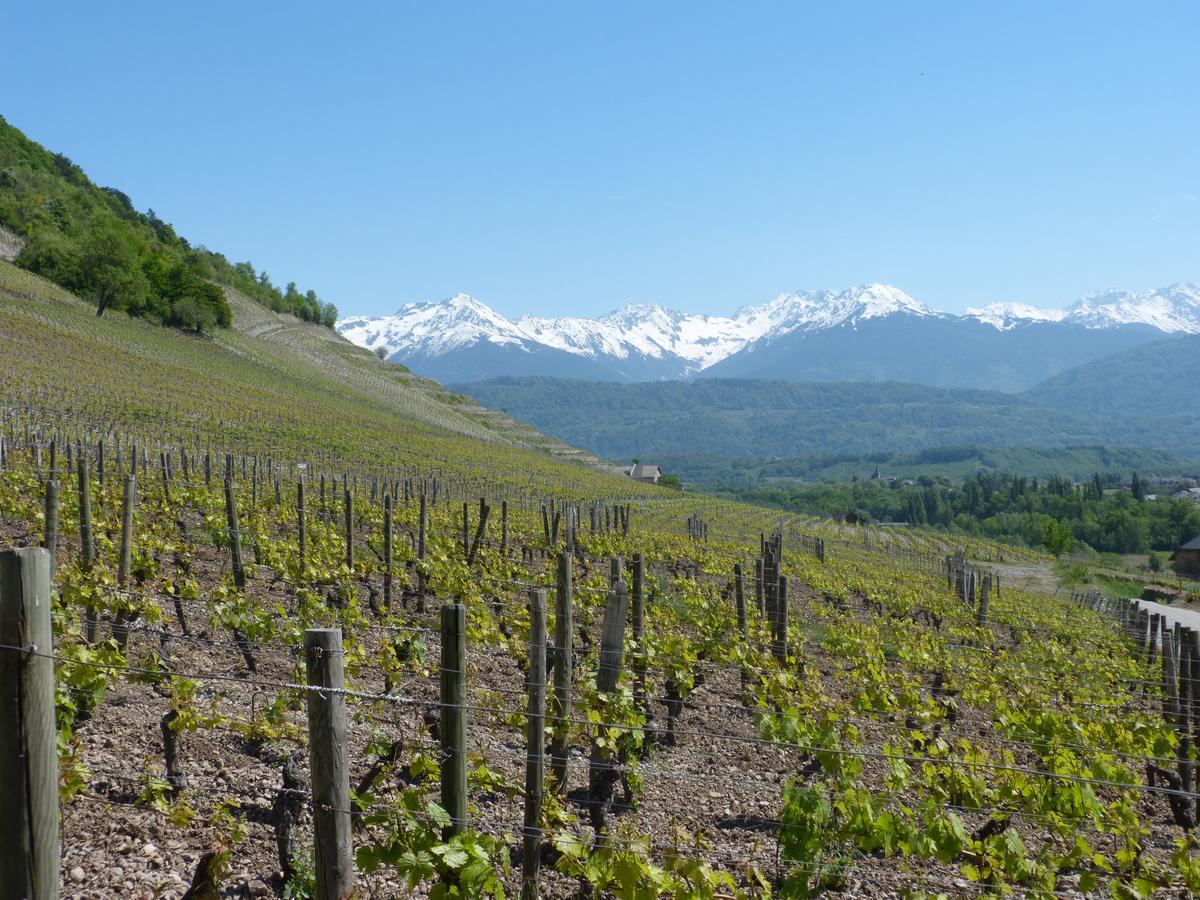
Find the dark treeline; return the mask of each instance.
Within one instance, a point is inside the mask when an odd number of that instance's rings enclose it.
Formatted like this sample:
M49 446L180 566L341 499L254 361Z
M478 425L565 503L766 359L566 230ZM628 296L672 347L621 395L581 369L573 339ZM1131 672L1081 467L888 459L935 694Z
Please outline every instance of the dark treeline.
M837 483L755 488L736 492L739 497L803 512L828 515L852 509L874 520L934 526L973 535L1017 542L1030 546L1044 546L1051 523L1069 528L1072 539L1102 552L1143 553L1153 550L1171 550L1200 534L1200 508L1195 503L1164 498L1145 500L1148 487L1135 474L1131 487L1115 486L1098 474L1082 484L1057 476L1042 480L1025 476L984 472L954 483L924 475L913 484L873 479Z
M267 272L257 272L250 262L232 263L221 254L191 244L151 210L139 213L123 191L96 186L72 160L42 148L0 117L0 224L25 241L16 263L97 304L98 316L112 309L172 326L200 331L231 324L231 307L219 284L230 286L276 312L288 312L304 320L333 327L337 314L336 306L321 301L313 290L301 293L293 282L281 290L272 284Z

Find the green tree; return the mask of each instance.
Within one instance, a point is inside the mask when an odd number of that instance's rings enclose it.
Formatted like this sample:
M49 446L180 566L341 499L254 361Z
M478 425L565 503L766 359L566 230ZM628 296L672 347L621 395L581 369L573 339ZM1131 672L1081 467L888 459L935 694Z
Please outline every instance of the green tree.
M1071 550L1074 540L1070 526L1066 523L1051 519L1044 524L1043 531L1043 544L1057 559Z
M82 246L79 263L79 287L98 302L97 317L102 317L108 308L135 310L141 306L147 295L149 285L138 263L138 247L130 237L113 227L104 227L94 232Z

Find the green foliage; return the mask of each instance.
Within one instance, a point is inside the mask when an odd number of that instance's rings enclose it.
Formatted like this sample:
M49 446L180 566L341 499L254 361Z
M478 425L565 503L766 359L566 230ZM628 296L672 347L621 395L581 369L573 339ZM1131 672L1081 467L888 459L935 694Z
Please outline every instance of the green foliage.
M228 285L277 312L289 312L307 321L333 327L337 308L321 302L314 292L300 293L293 282L283 292L271 285L266 273L257 274L250 263L230 264L223 255L190 244L151 210L140 214L122 191L94 185L78 166L62 155L50 153L0 117L0 223L26 241L17 263L94 302L99 316L112 309L197 333L229 326L233 314L220 284Z
M1057 558L1062 556L1070 551L1074 540L1069 525L1049 519L1043 527L1043 543L1049 552Z
M635 449L643 461L667 466L688 481L717 482L707 474L713 469L763 469L766 476L814 477L795 470L862 456L857 473L867 479L879 463L884 475L896 474L887 462L897 454L917 455L948 447L950 452L922 460L926 463L953 463L964 455L977 459L1008 447L1091 448L1093 452L1076 454L1080 469L1089 473L1106 454L1095 450L1097 446L1145 447L1151 433L1156 451L1142 451L1147 471L1164 450L1192 454L1200 443L1200 416L1179 415L1149 422L1136 406L1103 415L1037 404L1021 396L988 391L938 388L894 382L802 382L718 379L620 384L539 377L509 377L454 386L484 404L503 411L610 459L627 459ZM1032 471L1033 450L1026 460L1017 455L1008 470ZM774 468L775 462L798 463L780 472ZM1020 455L1019 448L1002 451Z

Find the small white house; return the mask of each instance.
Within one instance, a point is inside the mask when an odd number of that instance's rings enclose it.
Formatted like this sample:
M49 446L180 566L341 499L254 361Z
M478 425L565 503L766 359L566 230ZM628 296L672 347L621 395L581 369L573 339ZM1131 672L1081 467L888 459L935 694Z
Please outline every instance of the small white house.
M636 480L656 484L661 479L661 474L660 467L656 465L648 465L639 462L623 468L624 474Z

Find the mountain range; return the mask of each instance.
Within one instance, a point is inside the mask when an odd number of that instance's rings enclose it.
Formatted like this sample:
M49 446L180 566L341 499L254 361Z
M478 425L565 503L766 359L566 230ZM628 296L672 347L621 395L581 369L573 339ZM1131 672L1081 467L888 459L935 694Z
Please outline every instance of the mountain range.
M1148 291L1108 291L1086 295L1065 309L1043 309L1017 303L995 303L956 314L938 311L890 285L868 284L841 291L801 291L785 293L762 305L742 308L729 317L680 312L657 305L631 305L599 318L524 316L512 321L471 296L460 294L445 301L406 305L388 317L353 316L337 322L337 330L351 341L444 382L470 382L499 377L536 375L600 381L629 382L701 378L765 378L802 381L904 381L940 387L968 387L1017 392L1083 363L1173 335L1200 334L1200 284L1180 283Z

